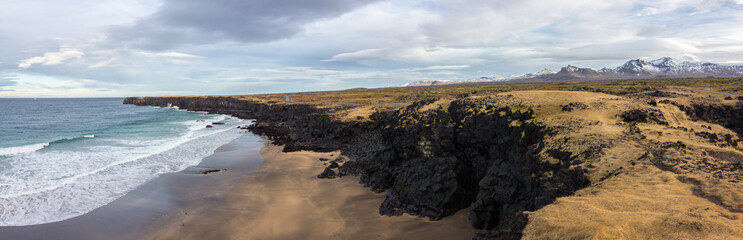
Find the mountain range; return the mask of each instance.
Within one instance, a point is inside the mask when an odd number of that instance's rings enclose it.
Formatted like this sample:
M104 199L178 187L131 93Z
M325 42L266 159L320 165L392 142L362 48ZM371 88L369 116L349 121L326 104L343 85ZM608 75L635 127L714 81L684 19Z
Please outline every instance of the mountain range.
M708 77L720 78L733 77L743 77L743 66L735 66L704 62L694 61L685 61L681 62L669 57L664 57L650 61L638 59L630 60L620 66L613 68L606 67L596 70L589 68L583 68L569 65L560 69L560 71L554 71L547 69L534 73L530 73L520 76L507 78L499 77L486 77L462 80L424 80L402 85L405 86L427 86L461 84L471 83L494 82L526 83L547 82L585 81L592 80L638 79L659 78L669 78Z
M431 86L449 85L460 84L476 83L491 82L501 82L509 79L502 77L481 77L479 78L468 79L454 80L422 80L410 83L404 84L401 86L406 87L410 87Z

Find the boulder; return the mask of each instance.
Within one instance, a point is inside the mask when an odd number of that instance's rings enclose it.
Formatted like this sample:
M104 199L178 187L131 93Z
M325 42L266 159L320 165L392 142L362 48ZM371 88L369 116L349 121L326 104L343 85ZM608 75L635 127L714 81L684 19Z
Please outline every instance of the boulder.
M332 179L336 178L337 177L337 173L329 167L326 167L324 171L321 174L317 175L317 178Z
M198 171L202 174L207 175L205 174L215 173L223 171L225 171L228 169L206 169Z
M589 107L586 104L578 102L573 102L575 103L570 103L566 105L562 105L562 111L565 112L571 112L575 110L581 110L586 109Z
M333 161L332 161L328 167L331 168L338 168L339 166L339 164L337 162Z

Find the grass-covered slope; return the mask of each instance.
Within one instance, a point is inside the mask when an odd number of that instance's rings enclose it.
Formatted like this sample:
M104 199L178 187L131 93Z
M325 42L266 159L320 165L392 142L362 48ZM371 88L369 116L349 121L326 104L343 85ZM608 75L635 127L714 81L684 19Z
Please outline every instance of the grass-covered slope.
M406 88L354 90L338 92L288 94L293 102L272 99L284 95L260 95L211 97L127 98L126 103L145 105L176 105L183 108L233 114L259 120L250 130L286 146L284 151L340 149L350 160L336 166L332 163L320 177L358 175L362 183L373 191L387 194L380 208L380 214L393 215L405 213L435 219L443 218L461 209L469 209L472 226L483 229L475 238L578 239L588 238L735 239L743 236L742 132L743 101L719 95L684 92L660 92L630 96L621 96L604 93L624 94L685 84L714 85L705 89L739 91L740 81L735 79L687 79L662 85L654 81L626 81L531 85L482 85L411 89ZM526 91L507 91L520 88ZM543 90L554 89L586 91Z

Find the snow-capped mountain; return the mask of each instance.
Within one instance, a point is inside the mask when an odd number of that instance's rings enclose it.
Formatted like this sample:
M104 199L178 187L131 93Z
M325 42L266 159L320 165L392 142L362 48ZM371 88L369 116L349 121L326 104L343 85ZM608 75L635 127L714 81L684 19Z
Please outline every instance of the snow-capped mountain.
M509 81L517 83L528 82L555 82L576 80L583 79L597 79L603 77L604 73L595 70L590 68L582 68L571 65L566 65L568 66L561 68L560 72L555 72L551 74L543 74L538 76L530 77L525 77L515 78Z
M432 86L448 85L457 84L477 83L490 82L495 82L507 80L506 78L502 77L482 77L478 78L471 79L455 80L422 80L410 83L404 84L401 86L406 87L411 87Z
M498 77L486 77L473 79L459 80L425 80L403 85L404 86L429 86L459 84L490 82L500 82L505 81L517 83L538 82L554 82L594 80L660 78L713 77L723 78L728 77L743 77L743 66L734 66L695 61L679 61L669 57L663 57L655 60L644 60L638 59L630 60L623 64L617 67L611 68L606 67L596 70L589 68L582 68L570 65L565 66L558 72L547 69L534 73L530 73L520 76L506 78Z
M528 73L519 77L515 77L518 78L531 78L540 76L545 75L550 75L555 74L558 72L548 69L545 68L545 69L539 71L535 73Z
M558 72L553 76L563 76L584 77L592 77L599 76L602 74L601 73L597 71L590 68L580 68L575 66L569 65L565 67L564 67Z
M620 66L615 68L603 68L599 71L607 75L647 77L738 77L743 76L743 66L730 66L711 63L696 62L692 61L679 62L669 57L664 57L652 61L648 61L637 59L631 60Z

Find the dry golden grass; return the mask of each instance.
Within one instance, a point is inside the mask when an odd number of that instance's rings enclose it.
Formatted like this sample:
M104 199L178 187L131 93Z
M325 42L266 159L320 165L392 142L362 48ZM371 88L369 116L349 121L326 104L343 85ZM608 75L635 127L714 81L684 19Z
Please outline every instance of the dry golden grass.
M230 97L269 103L283 103L285 96L289 96L294 103L308 103L312 104L337 103L373 104L382 103L409 103L429 97L456 98L471 95L490 95L496 93L516 91L548 90L596 92L616 95L620 95L667 88L694 88L720 91L732 93L743 94L743 79L737 78L690 78L686 79L662 79L628 80L586 81L575 82L518 84L496 83L491 83L445 86L419 87L401 87L366 89L361 88L338 91L327 91L271 94L235 95Z
M420 111L425 111L442 108L443 109L448 109L450 104L453 99L443 98L441 99L436 101L425 106L420 109Z
M403 107L383 103L407 103L429 97L440 97L438 101L423 107L423 111L444 107L453 99L464 97L483 98L495 95L508 96L508 101L534 109L536 122L559 130L559 134L543 140L546 145L561 145L573 154L588 152L598 145L601 149L599 157L586 157L585 162L576 165L586 170L591 185L570 196L560 198L554 203L529 214L529 222L524 232L524 239L743 239L743 182L734 181L735 173L717 177L714 169L728 163L743 160L743 146L734 147L710 141L694 133L700 131L738 136L733 132L716 124L692 121L677 106L659 101L668 100L685 106L695 101L708 101L731 104L738 100L725 100L723 95L681 92L671 97L659 97L657 105L650 105L648 97L621 97L616 95L677 86L692 87L743 94L742 81L738 79L668 79L663 80L632 80L551 84L477 85L413 88L359 89L345 91L233 96L242 99L281 104L308 103L330 108L346 103L344 110L335 111L334 116L341 121L367 121L370 114L380 110L391 110ZM653 110L662 113L668 124L646 123L629 124L622 121L618 115L629 109ZM681 142L687 147L680 149L657 149L658 143ZM253 219L246 218L237 225L229 225L237 232ZM586 106L565 112L562 107L571 103ZM303 229L316 236L326 236L334 232L309 230ZM361 231L363 223L353 222L352 231ZM266 236L282 230L268 226L260 231L271 229ZM284 95L290 96L294 103L283 103ZM673 164L663 163L662 159L679 161ZM240 206L242 199L235 198L235 206ZM337 218L339 213L323 208ZM635 126L639 133L627 132ZM296 207L300 202L284 204ZM336 236L371 236L350 234ZM320 172L319 167L309 172ZM393 234L401 234L398 228ZM322 194L336 194L330 191Z
M565 129L551 139L544 139L545 144L563 144L566 138L572 143L563 147L574 153L581 153L591 146L604 146L600 157L580 164L587 172L592 185L530 214L529 223L524 232L524 239L743 239L743 184L734 180L727 181L714 178L712 172L705 172L705 166L718 167L726 162L743 160L741 149L709 141L681 128L695 129L720 134L735 134L730 130L715 124L691 121L679 108L671 104L648 105L648 99L623 97L597 93L549 91L504 92L499 95L510 95L517 101L536 108L537 121L548 126L557 126ZM672 169L662 170L650 160L655 156L644 157L655 143L678 141L685 143L689 147L679 150L667 150L662 157L676 159L689 159L689 165L699 169ZM645 138L627 134L628 124L622 122L618 116L628 109L654 109L660 111L669 122L668 126L652 123L640 123L636 124ZM571 103L583 103L587 108L565 112L561 107ZM688 103L698 96L677 96L668 100ZM685 167L681 164L673 167Z
M743 214L731 212L703 198L695 196L691 186L678 180L675 174L663 171L648 165L629 168L627 173L603 181L601 185L590 187L579 191L573 196L559 198L557 202L530 214L530 220L524 232L524 239L743 239Z
M513 104L535 109L535 122L554 127L560 132L543 140L546 145L558 145L575 155L600 147L600 157L587 157L578 166L586 169L591 185L571 196L560 198L554 203L529 214L529 223L524 232L524 239L743 239L743 183L717 178L709 170L731 161L743 161L743 146L734 147L712 142L683 128L719 134L736 134L730 130L715 124L691 121L676 105L665 103L649 104L651 98L645 96L627 97L584 91L529 90L504 92L479 92L468 97L473 98L486 98L496 94ZM397 89L386 93L382 99L372 100L366 97L336 96L330 97L331 93L315 93L291 98L311 101L367 102L335 113L343 121L367 120L370 114L383 108L388 110L403 107L393 105L381 106L367 103L399 100L399 92L408 89ZM662 113L668 125L653 123L638 123L634 125L623 122L619 117L621 113L631 109L655 110ZM716 94L682 92L676 96L655 98L659 102L666 99L682 105L702 100L724 103L734 103ZM656 157L653 149L660 143L681 141L687 146L683 149L668 149ZM440 99L423 107L422 111L448 107L452 95L437 95ZM685 160L689 163L667 166L653 162L654 157ZM568 104L581 105L569 112L562 109ZM628 133L632 126L636 126L640 133ZM552 164L560 161L543 154Z
M337 116L340 120L345 121L347 121L368 120L369 115L377 111L377 107L373 105L365 105L350 109L346 111L342 111L337 114Z

